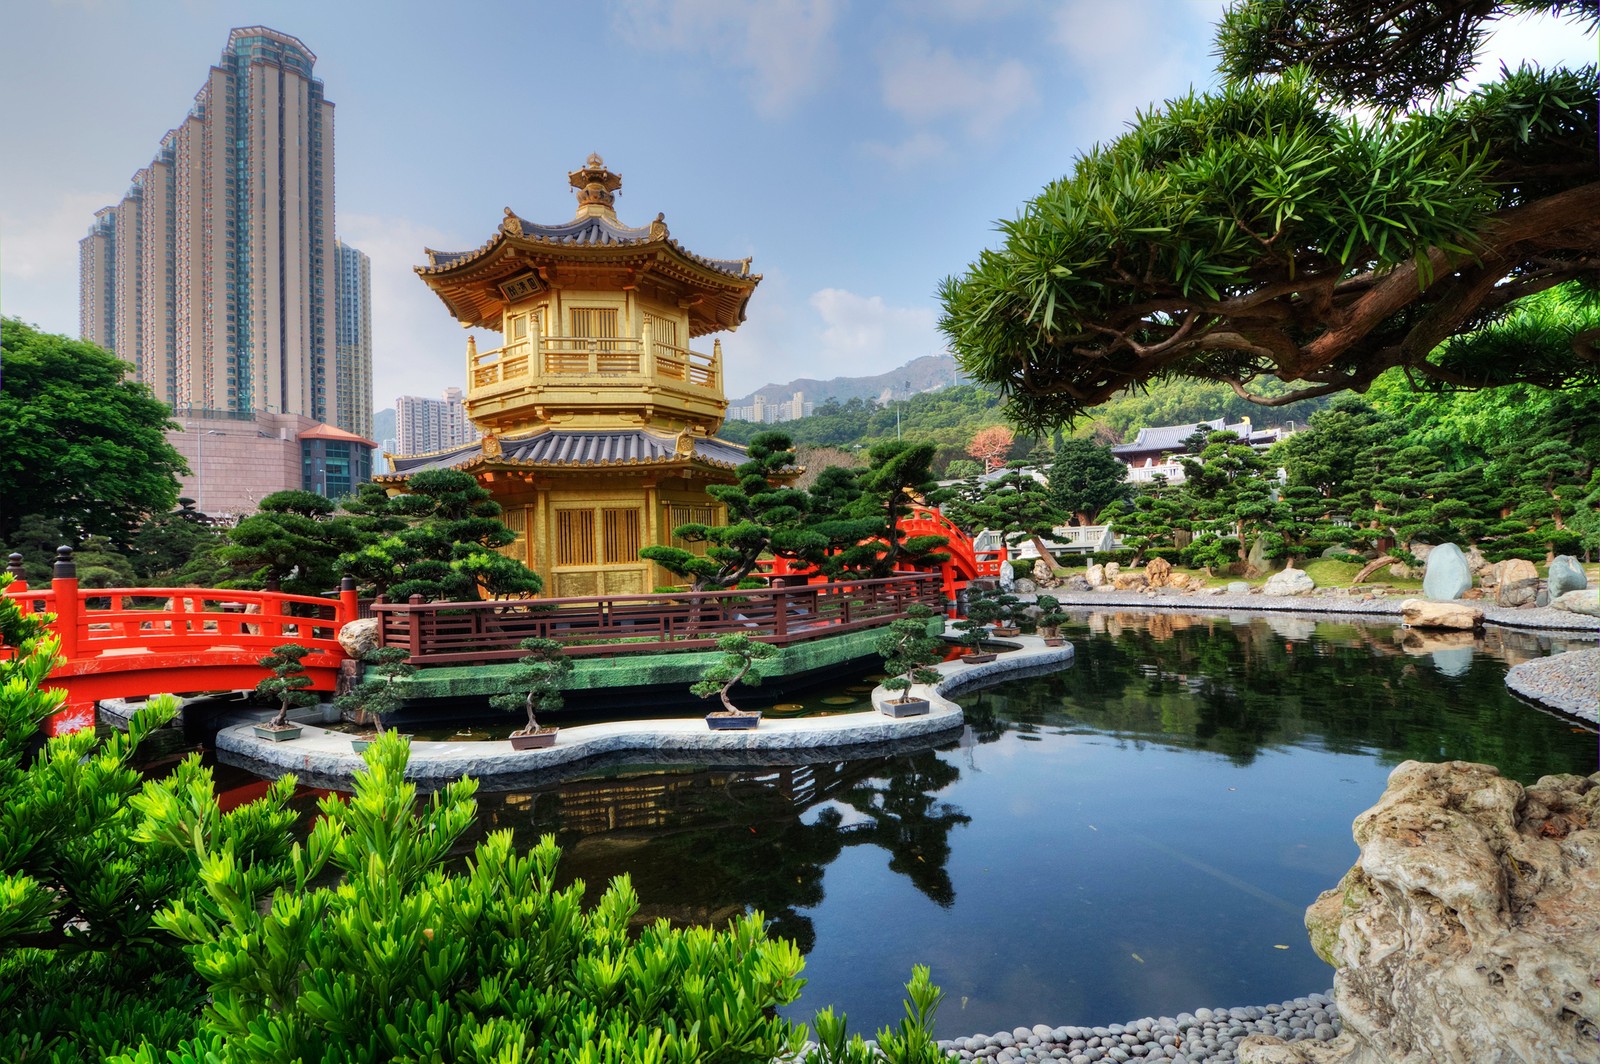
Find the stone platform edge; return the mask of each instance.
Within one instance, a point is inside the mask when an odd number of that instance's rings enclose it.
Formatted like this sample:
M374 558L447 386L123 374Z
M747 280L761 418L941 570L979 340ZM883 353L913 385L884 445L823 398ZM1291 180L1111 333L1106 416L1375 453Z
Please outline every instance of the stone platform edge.
M1002 654L993 662L976 665L946 662L935 667L942 678L932 685L914 685L909 694L931 701L927 715L894 719L876 709L894 695L879 686L871 694L873 710L815 718L766 719L753 731L711 731L702 718L610 722L561 728L554 747L516 752L507 740L475 742L414 741L407 776L419 782L435 782L469 776L486 781L512 776L522 783L545 772L558 777L562 769L617 754L695 753L716 761L738 760L741 756L760 752L817 750L887 743L944 733L964 726L963 712L946 694L1001 679L1013 673L1063 667L1074 659L1073 646L1048 647L1037 637L1021 636L1005 640L1019 648ZM280 743L255 737L252 722L223 727L216 735L216 750L244 760L255 770L289 772L319 780L349 780L366 765L362 757L351 749L350 734L307 725L300 738Z

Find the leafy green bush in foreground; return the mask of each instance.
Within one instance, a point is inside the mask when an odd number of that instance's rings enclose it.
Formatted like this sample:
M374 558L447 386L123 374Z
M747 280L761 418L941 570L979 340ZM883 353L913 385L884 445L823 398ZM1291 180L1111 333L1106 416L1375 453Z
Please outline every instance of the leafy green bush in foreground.
M639 902L626 876L617 877L592 908L584 908L584 884L555 888L558 849L549 835L527 854L515 851L510 831L495 832L477 847L460 874L442 872L444 858L475 816L474 780L455 781L418 808L414 785L403 781L410 747L391 732L371 746L351 798L329 796L306 843L295 846L268 905L256 904L268 884L229 844L214 845L206 821L213 804L165 783L150 783L132 803L142 820L136 837L149 845L194 847L203 891L158 913L156 924L183 940L211 995L200 1033L168 1058L151 1049L115 1058L121 1064L282 1061L638 1062L642 1064L767 1061L802 1053L806 1029L776 1016L775 1009L798 998L803 959L792 942L767 938L760 914L750 914L723 931L672 927L664 920L630 933ZM939 992L917 971L912 1002L900 1030L880 1032L888 1059L910 1063L939 1059L929 1031ZM810 1055L820 1064L865 1062L872 1054L859 1040L844 1041L842 1021L819 1016L822 1048Z

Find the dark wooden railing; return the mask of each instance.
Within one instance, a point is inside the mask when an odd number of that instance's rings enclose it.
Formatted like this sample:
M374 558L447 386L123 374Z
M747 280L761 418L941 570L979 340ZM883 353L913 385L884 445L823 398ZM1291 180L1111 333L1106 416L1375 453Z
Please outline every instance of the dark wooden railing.
M374 605L382 645L408 648L412 665L438 665L506 662L525 655L518 643L531 636L560 640L571 656L615 656L659 651L712 648L719 636L738 633L781 646L878 626L902 616L916 603L942 614L945 596L938 573L906 573L891 578L751 590L584 598L438 603L377 601Z

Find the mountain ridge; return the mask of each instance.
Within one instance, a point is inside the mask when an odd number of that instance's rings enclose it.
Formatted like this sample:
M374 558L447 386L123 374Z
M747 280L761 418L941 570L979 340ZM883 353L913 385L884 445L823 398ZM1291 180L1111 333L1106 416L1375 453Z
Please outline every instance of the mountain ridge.
M960 371L952 355L942 353L917 358L884 373L857 377L837 377L826 380L801 377L783 384L769 383L741 397L730 399L730 406L746 406L752 404L757 395L763 396L769 404L789 401L797 390L804 393L806 402L821 404L832 398L843 402L853 398L871 399L882 402L918 393L935 391L969 380Z

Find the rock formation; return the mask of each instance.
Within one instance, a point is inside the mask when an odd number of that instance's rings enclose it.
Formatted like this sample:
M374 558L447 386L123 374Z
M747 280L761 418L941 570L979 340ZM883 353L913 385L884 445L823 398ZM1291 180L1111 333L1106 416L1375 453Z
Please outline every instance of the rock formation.
M1554 558L1548 569L1548 590L1551 601L1570 591L1588 589L1587 576L1581 564L1573 557L1566 554Z
M1570 591L1552 600L1549 604L1552 608L1585 615L1600 617L1600 588Z
M1525 789L1490 767L1463 762L1429 764L1407 761L1394 770L1380 803L1356 819L1354 833L1362 855L1336 888L1325 893L1308 909L1306 923L1314 950L1336 967L1335 998L1344 1025L1340 1036L1328 1044L1250 1037L1239 1046L1239 1059L1246 1064L1544 1064L1600 1061L1600 988L1596 982L1596 958L1600 956L1600 776L1552 775Z
M1534 564L1524 559L1509 559L1496 564L1494 568L1495 604L1504 607L1515 607L1532 606L1536 602L1540 581Z
M1152 588L1166 587L1171 581L1173 567L1170 562L1162 558L1154 558L1145 565L1144 574L1147 585Z
M1472 573L1466 557L1454 543L1446 543L1436 547L1428 553L1423 581L1423 593L1426 598L1437 601L1450 601L1458 599L1472 586Z
M1315 587L1315 583L1309 575L1302 570L1289 568L1273 574L1268 578L1262 589L1262 594L1266 596L1283 597L1309 594Z
M1484 615L1481 609L1459 603L1444 603L1418 599L1408 599L1401 603L1402 622L1415 628L1433 628L1470 630L1483 626Z
M347 654L358 660L365 652L378 647L378 622L374 617L349 621L338 630L336 637Z

